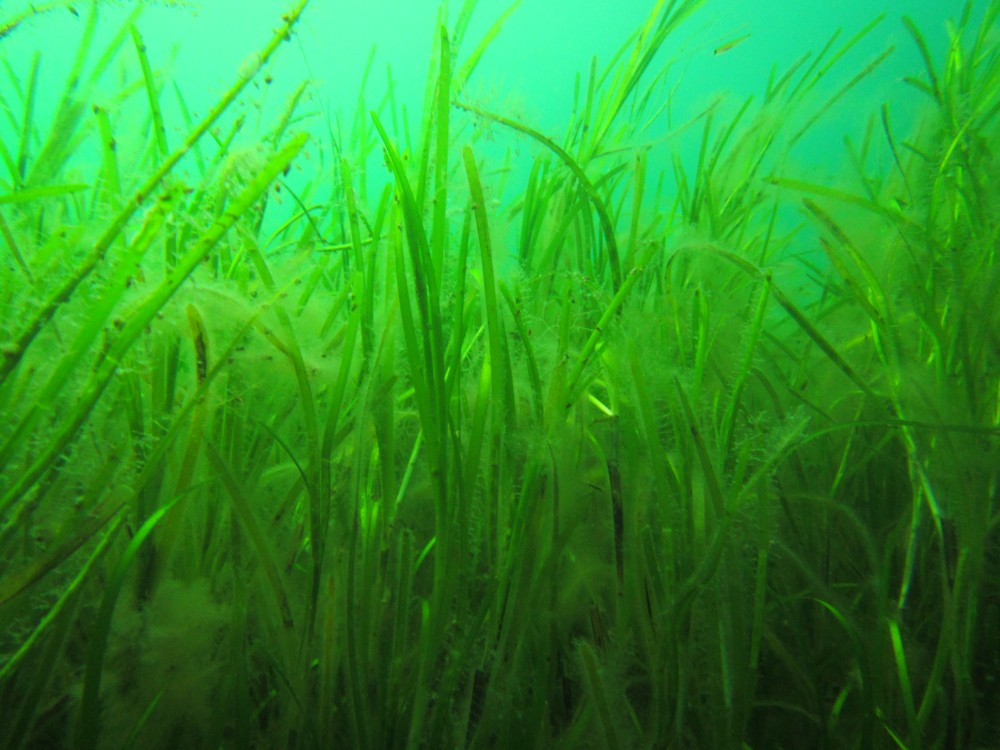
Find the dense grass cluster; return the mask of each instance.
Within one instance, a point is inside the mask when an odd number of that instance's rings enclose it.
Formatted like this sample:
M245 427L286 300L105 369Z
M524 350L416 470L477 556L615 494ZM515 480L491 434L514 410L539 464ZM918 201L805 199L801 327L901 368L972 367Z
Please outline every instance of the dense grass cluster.
M844 58L874 24L773 76L760 96L723 114L718 102L675 127L701 136L697 164L675 159L667 176L644 143L672 84L657 53L704 0L664 0L606 68L580 80L575 111L559 139L470 101L464 93L493 32L467 56L459 52L474 0L436 40L422 117L411 123L390 94L371 111L363 103L343 130L310 113L306 83L266 131L247 137L235 112L298 22L308 0L299 0L238 81L200 120L148 58L135 11L104 49L93 49L98 4L90 8L75 68L50 124L35 118L39 59L19 78L3 53L5 38L49 5L0 26L3 85L0 193L0 745L7 748L908 748L989 747L1000 733L1000 279L999 2L964 6L943 59L935 59L914 23L903 21L926 66L904 82L926 96L927 112L916 132L899 132L886 105L845 146L846 172L835 186L808 180L785 158L825 111L884 61L841 73ZM525 190L501 213L495 202L500 164L482 162L484 125L518 140L532 165ZM94 89L116 64L125 72L121 92L98 107Z

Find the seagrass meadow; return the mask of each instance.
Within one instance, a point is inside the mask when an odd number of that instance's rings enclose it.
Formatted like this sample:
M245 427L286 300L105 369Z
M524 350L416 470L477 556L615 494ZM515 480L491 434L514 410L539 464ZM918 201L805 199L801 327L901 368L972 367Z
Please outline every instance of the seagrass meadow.
M943 50L910 18L872 18L761 81L755 97L676 111L670 46L678 30L711 17L712 0L660 0L616 55L579 74L574 105L557 133L474 96L472 81L509 13L472 39L473 0L439 16L420 111L401 105L392 86L333 117L314 105L306 79L272 111L254 103L309 18L308 0L297 0L212 105L197 113L147 48L142 2L108 28L102 2L33 4L0 16L0 748L318 748L981 749L1000 743L1000 0L957 2ZM888 102L851 116L856 130L835 136L839 173L823 179L790 156L824 126L825 115L897 53L889 48L858 64L852 55L882 25L895 24L919 65L896 84L920 100L920 117L903 125ZM41 90L42 56L16 67L5 51L18 34L71 12L83 29L62 89ZM691 159L673 147L684 137L697 146Z

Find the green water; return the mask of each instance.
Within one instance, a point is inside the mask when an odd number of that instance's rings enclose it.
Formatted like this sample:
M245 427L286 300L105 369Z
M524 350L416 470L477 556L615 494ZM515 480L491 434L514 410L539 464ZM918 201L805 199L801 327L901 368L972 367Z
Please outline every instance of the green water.
M1000 319L997 2L955 3L946 25L939 6L885 7L885 18L762 3L755 14L722 1L676 0L604 13L464 5L427 17L405 4L384 8L379 50L362 87L370 42L355 17L319 2L233 18L228 44L199 41L220 9L170 3L16 5L0 14L0 500L0 746L7 748L995 748L1000 670ZM525 66L531 48L550 63Z

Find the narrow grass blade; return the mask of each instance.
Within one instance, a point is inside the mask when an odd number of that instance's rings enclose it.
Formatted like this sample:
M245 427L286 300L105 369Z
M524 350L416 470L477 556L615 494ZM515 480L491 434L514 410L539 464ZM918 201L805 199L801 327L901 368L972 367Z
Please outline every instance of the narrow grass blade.
M679 381L675 379L675 385L686 420L689 433L693 440L695 448L709 492L715 514L715 522L719 521L725 513L725 502L720 481L709 451L706 441L684 389Z
M240 216L254 204L306 143L308 136L303 133L294 139L263 166L254 178L230 204L223 216L194 243L172 272L134 311L93 372L73 411L67 415L59 429L31 465L0 496L0 512L4 512L26 492L52 465L73 441L112 378L124 356L152 319L156 315Z
M126 577L144 542L162 518L174 506L172 502L164 505L152 514L148 520L138 529L119 559L105 587L96 621L90 633L77 733L77 747L83 750L94 750L97 746L100 733L101 709L100 694L105 654L115 608Z
M278 565L263 529L257 520L245 491L239 484L228 463L210 440L205 443L206 453L231 499L236 514L251 540L258 561L264 571L277 605L282 624L286 629L291 630L294 624L288 597L280 574Z
M584 681L590 701L596 708L606 747L610 750L616 750L621 747L615 723L608 692L601 675L601 670L593 647L585 641L580 641L577 646L584 672Z
M124 524L122 518L105 533L99 544L72 581L16 651L8 657L0 670L0 681L5 680L81 589L96 565L104 556L117 533ZM0 596L0 605L10 600L23 586L12 585L6 576L1 582L5 590ZM110 513L102 517L105 523L115 516L125 503L109 507ZM78 535L82 539L81 544L93 535L88 533L83 533ZM60 556L63 560L70 555L68 553Z
M172 201L163 201L154 206L149 212L123 256L109 276L106 289L89 307L77 334L57 362L53 363L47 377L39 389L36 397L15 422L6 439L0 446L0 467L5 467L37 421L76 373L90 363L90 353L105 327L110 316L125 294L130 279L138 272L142 260L162 230L168 208L172 206Z
M472 209L476 220L483 277L484 303L490 352L491 380L493 388L494 430L499 429L503 422L502 415L506 412L503 386L509 366L503 351L497 298L491 235L485 207L485 200L474 156L470 146L463 148L463 156L472 202Z
M622 271L617 242L612 222L604 201L580 164L561 147L549 138L529 127L502 115L490 112L471 104L455 101L454 105L462 109L495 121L532 138L550 150L570 169L593 204L599 218L607 249L613 289L616 294L620 290L622 283Z
M0 232L7 244L19 268L24 275L28 282L33 284L35 280L31 271L20 250L18 240L14 235L2 212L0 212Z
M443 482L443 475L440 471L439 456L444 438L443 432L446 422L444 415L444 404L441 400L444 390L437 385L444 383L443 336L439 304L440 296L431 255L420 211L408 179L405 166L376 113L372 112L371 116L382 139L397 183L409 247L414 289L420 316L423 339L423 358L424 376L415 378L421 385L418 402L422 407L421 420L424 426L432 473ZM403 295L409 295L404 286L407 275L403 266L398 264L397 277ZM410 346L412 365L415 369L421 367L417 346ZM415 326L410 324L403 327L408 337ZM401 310L406 311L401 296ZM412 343L417 344L414 336Z
M503 25L520 5L523 0L515 0L504 12L500 14L484 35L475 49L466 59L466 61L457 72L455 77L457 88L460 92L467 81L471 77L488 47L499 34Z
M451 80L451 51L446 27L439 27L439 70L437 78L434 117L435 138L434 147L434 177L432 205L431 241L431 256L437 289L442 285L446 251L450 230L447 217L448 197L447 185L450 143L449 138L450 127L449 108Z
M154 74L147 53L147 49L143 39L137 27L133 25L130 30L143 75L143 79L153 125L154 142L156 147L158 162L167 157L169 150L166 137L166 131Z
M52 293L34 316L13 339L5 351L5 355L0 363L0 385L20 361L23 354L59 307L72 296L77 288L104 260L108 250L140 206L150 199L166 177L189 151L229 108L261 68L273 55L289 35L310 0L299 0L285 16L283 24L278 28L270 41L253 59L253 64L240 78L216 103L205 117L183 142L138 189L132 200L127 201L119 213L107 223L105 230L95 243L92 252L61 286ZM305 135L301 135L300 147L304 144Z
M17 171L21 184L24 185L29 154L30 141L34 130L33 120L35 97L37 89L39 62L39 54L37 51L33 58L24 99L24 107L22 117L20 138L18 146L17 165Z
M531 333L521 313L521 309L510 291L504 283L500 281L499 288L509 309L517 330L517 334L524 348L527 359L528 376L531 386L535 404L535 415L539 424L544 423L544 398L539 368Z
M888 629L897 671L902 697L903 704L907 719L909 743L906 745L913 750L919 750L922 746L921 740L923 733L918 719L908 664L899 625L895 618L889 617L886 623Z
M919 28L909 16L903 16L901 20L904 26L916 44L918 51L923 62L929 82L929 91L935 100L941 103L942 99L941 88L929 48Z
M61 185L50 185L42 187L30 188L13 193L0 195L0 205L22 203L74 194L87 190L91 185L76 183Z
M802 138L825 114L837 102L864 79L870 75L890 57L894 51L894 47L890 47L874 58L862 71L857 74L846 84L829 97L810 119L789 139L792 146Z
M101 143L102 165L100 180L100 199L108 208L117 212L121 210L120 202L122 190L120 172L117 151L117 143L113 133L111 121L106 110L100 107L95 106L94 113L97 119Z

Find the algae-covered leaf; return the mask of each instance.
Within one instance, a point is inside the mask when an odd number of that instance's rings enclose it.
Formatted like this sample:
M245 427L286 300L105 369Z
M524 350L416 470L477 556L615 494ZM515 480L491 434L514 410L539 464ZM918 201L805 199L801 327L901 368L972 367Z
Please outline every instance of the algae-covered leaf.
M0 195L0 204L24 203L45 198L50 198L74 194L89 189L90 185L79 183L52 185L27 189L11 193Z

